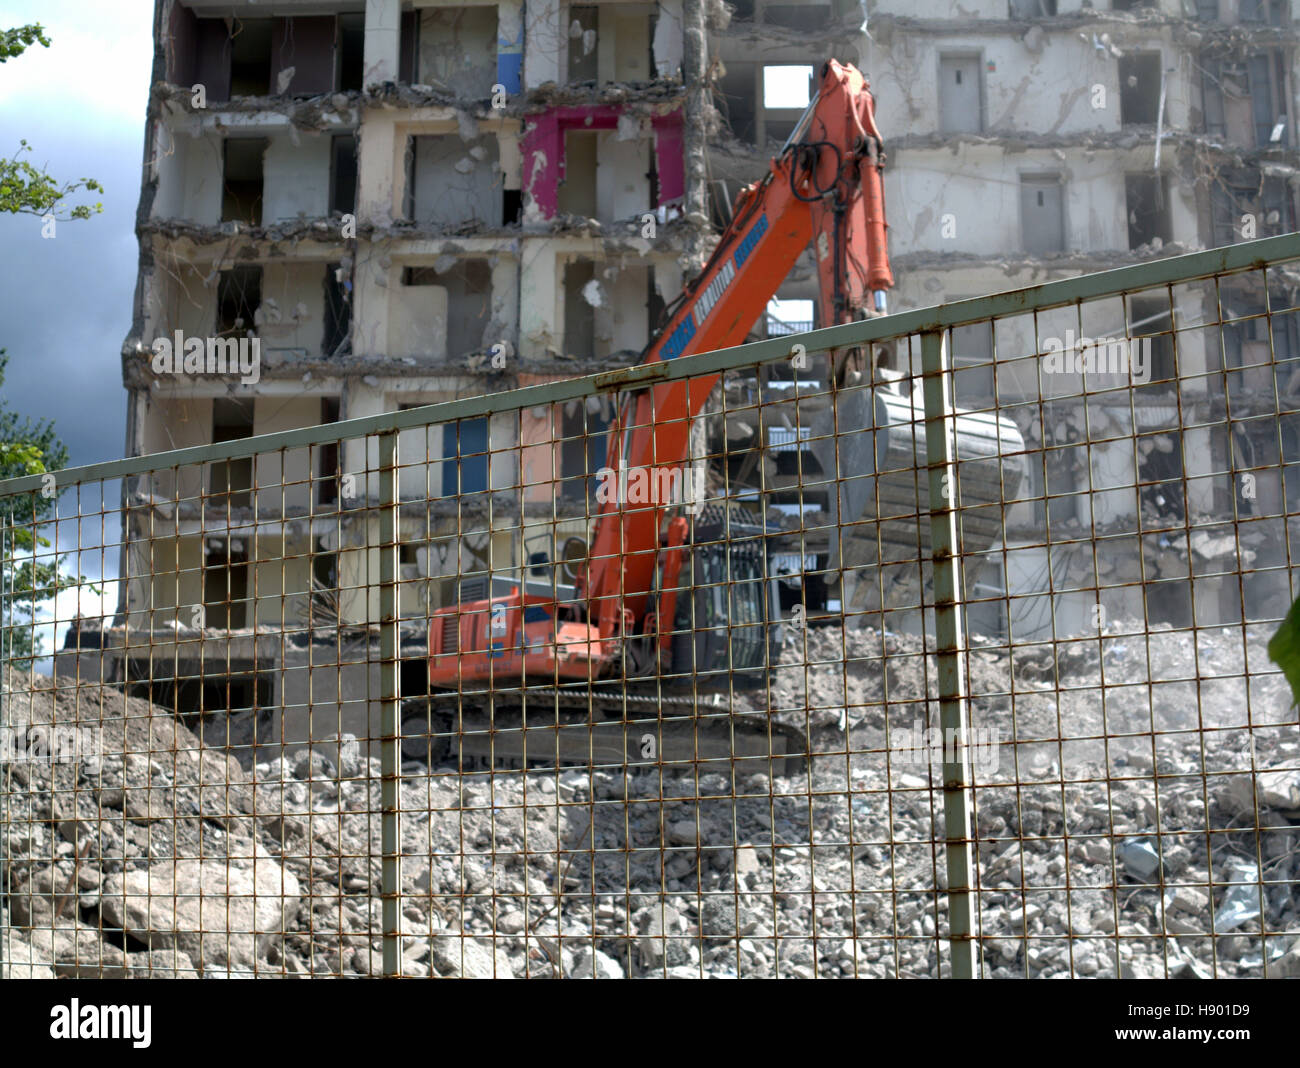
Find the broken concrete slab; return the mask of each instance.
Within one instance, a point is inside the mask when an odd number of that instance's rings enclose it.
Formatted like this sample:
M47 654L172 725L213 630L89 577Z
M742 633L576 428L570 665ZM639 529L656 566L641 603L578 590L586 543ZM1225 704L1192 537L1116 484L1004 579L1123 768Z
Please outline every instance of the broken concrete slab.
M483 979L515 979L508 955L504 949L495 947L491 940L463 936L460 932L448 930L433 936L429 941L431 962L439 974L448 978Z
M295 875L281 866L258 842L233 843L228 860L179 859L108 877L103 884L101 909L106 926L113 925L151 950L176 947L187 953L200 969L211 963L236 971L252 971L297 915L301 887Z

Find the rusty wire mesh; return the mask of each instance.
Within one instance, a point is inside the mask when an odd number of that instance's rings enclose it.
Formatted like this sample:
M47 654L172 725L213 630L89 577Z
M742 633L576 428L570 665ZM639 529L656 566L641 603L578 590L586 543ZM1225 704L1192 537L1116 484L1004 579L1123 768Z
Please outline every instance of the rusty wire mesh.
M17 560L57 566L56 599L33 607L19 567L6 570L3 804L5 974L101 976L951 976L964 959L981 976L1262 976L1297 972L1300 772L1296 709L1264 647L1292 601L1290 545L1299 483L1297 272L1281 260L1038 305L934 323L825 352L814 334L761 343L695 375L706 402L690 426L690 459L650 457L650 484L606 466L608 429L626 395L597 379L444 406L301 443L256 438L5 495L3 535ZM573 638L588 606L575 586L593 563L593 528L610 493L624 512L686 517L689 542L680 550L634 543L621 554L658 554L657 587L617 642ZM664 385L649 387L656 421L685 418ZM936 596L936 558L961 582L954 597ZM642 626L647 605L665 617L649 641ZM948 884L968 856L969 886Z

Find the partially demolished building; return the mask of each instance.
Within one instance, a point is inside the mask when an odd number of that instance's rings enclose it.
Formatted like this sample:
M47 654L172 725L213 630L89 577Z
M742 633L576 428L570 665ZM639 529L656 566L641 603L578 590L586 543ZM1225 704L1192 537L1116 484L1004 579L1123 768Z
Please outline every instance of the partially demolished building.
M633 363L687 276L703 261L739 187L759 177L805 107L810 75L827 56L856 63L870 77L890 155L886 189L898 308L926 306L1151 257L1294 229L1296 41L1288 0L1164 0L1150 4L1072 0L833 0L829 2L670 0L568 4L553 0L442 3L423 0L156 0L155 63L139 218L140 270L132 327L123 349L130 456L333 421ZM1214 471L1300 455L1300 438L1278 439L1276 419L1243 423L1239 440L1169 441L1170 404L1223 405L1225 392L1200 374L1228 360L1236 413L1292 390L1291 381L1261 384L1270 342L1263 309L1221 301L1241 322L1196 344L1169 329L1218 316L1201 292L1172 309L1167 294L1115 305L1113 323L1059 323L1092 336L1151 334L1151 381L1135 414L1089 406L1090 433L1104 420L1135 437L1106 448L1069 448L1083 437L1080 375L1059 375L1060 411L1014 406L1038 391L1034 332L959 330L953 340L958 404L1012 412L1038 457L1007 523L1008 552L980 575L984 587L1023 599L990 598L983 629L1027 637L1081 626L1097 596L1085 590L1055 619L1032 595L1071 580L1095 559L1068 546L1095 529L1134 535L1104 562L1156 583L1146 601L1173 622L1188 618L1193 575L1223 554L1269 553L1266 529L1247 547L1232 532L1193 545L1181 534L1185 513L1233 513L1232 486L1185 469L1192 462ZM374 563L349 512L373 498L376 459L351 442L129 483L121 609L102 636L105 678L175 679L176 706L304 706L340 687L366 693L364 654L350 683L336 666L317 674L283 633L332 621L361 626L375 618ZM457 597L459 577L536 559L578 564L585 551L588 482L609 410L565 405L402 438L403 496L422 502L403 517L403 615L414 618ZM176 374L156 361L158 339L256 337L261 358L253 375ZM790 273L757 337L820 325L811 257ZM807 585L823 607L871 608L878 581ZM523 486L519 526L489 530L475 500ZM1205 580L1196 610L1231 619L1238 593ZM1294 319L1275 316L1271 343L1281 359L1300 343ZM799 499L768 457L768 504ZM1139 534L1141 512L1171 516L1170 534ZM1279 488L1260 481L1259 508L1274 512ZM879 352L879 367L903 366L908 353ZM226 635L224 658L212 658L211 634ZM221 694L205 693L204 673L220 678Z

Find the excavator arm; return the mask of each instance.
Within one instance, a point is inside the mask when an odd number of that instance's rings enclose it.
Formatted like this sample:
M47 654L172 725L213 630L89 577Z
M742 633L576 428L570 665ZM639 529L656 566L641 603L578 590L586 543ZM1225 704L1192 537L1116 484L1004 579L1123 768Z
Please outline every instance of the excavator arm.
M738 194L731 221L702 272L689 284L645 352L643 364L741 344L803 250L813 243L820 281L821 306L831 325L864 318L870 301L878 313L885 310L885 292L894 285L887 252L882 176L884 154L867 80L854 67L829 60L822 68L819 88L766 176ZM628 633L644 615L653 585L664 512L676 502L656 501L628 506L621 493L601 504L587 569L579 585L601 640ZM620 474L616 485L664 486L671 483L661 473L680 470L688 457L691 421L700 411L719 378L715 375L650 387L624 396L609 432L608 466Z

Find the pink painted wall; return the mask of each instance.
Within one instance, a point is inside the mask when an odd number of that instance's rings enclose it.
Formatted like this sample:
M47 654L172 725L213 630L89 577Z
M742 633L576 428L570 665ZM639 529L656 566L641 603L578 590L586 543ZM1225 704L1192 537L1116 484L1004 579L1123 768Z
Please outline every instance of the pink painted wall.
M564 153L565 133L572 129L615 129L622 107L597 106L557 108L528 118L522 143L523 163L523 189L531 197L545 219L555 217L558 203L558 187L564 176ZM659 204L674 200L684 195L684 163L682 149L682 118L680 110L666 115L655 116L652 121L655 138L656 163L659 177Z

